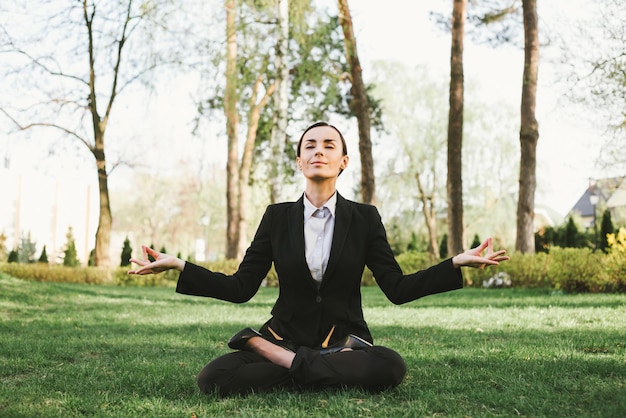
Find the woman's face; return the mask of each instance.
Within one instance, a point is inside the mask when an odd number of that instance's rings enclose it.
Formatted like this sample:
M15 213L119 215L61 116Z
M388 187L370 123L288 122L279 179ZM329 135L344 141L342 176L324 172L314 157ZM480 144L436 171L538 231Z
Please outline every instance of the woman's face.
M316 180L322 180L332 178L336 178L342 170L346 168L349 160L348 156L343 154L343 147L341 139L338 132L330 126L320 126L310 129L303 137L300 150L300 155L296 160L298 167L307 179Z

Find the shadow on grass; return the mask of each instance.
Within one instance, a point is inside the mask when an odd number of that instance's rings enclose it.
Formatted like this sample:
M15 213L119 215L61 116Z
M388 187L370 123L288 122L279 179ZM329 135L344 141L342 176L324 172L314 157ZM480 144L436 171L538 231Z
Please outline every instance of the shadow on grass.
M3 313L0 331L0 415L19 416L29 412L32 416L95 415L127 416L139 413L154 416L187 416L191 410L207 416L239 415L294 416L401 416L447 415L620 416L626 408L626 327L619 330L598 327L591 329L548 327L544 329L527 329L522 318L518 327L482 330L420 325L417 318L405 325L381 326L369 321L377 343L398 351L407 362L408 374L400 387L375 395L356 390L295 393L278 389L273 394L223 400L199 394L195 382L196 375L209 360L231 351L227 346L228 338L245 326L260 326L268 317L276 295L275 289L262 289L250 304L240 305L173 294L173 289L127 288L29 283L0 280L0 309ZM539 292L522 292L511 301L516 292L468 289L451 294L433 296L405 306L414 309L444 308L485 307L535 307L551 306L551 297ZM590 296L591 303L576 296L557 296L569 310L586 307L622 308L624 299ZM365 306L390 306L377 288L365 289Z

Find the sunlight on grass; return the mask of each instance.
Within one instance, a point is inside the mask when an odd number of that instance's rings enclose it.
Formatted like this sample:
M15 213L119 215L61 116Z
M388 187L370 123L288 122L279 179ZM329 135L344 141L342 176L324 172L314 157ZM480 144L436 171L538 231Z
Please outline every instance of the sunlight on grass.
M363 289L364 312L377 344L389 346L404 356L409 372L400 387L377 395L357 390L308 392L301 393L278 390L270 394L224 399L199 394L194 377L209 359L230 351L226 343L232 334L245 326L259 327L268 317L278 290L264 288L247 304L238 305L209 299L178 295L171 289L97 286L27 282L0 275L0 416L141 416L178 417L247 416L251 417L370 416L469 416L514 415L539 416L621 416L626 406L626 295L565 295L536 290L507 289L503 290L468 289L433 296L400 306L393 306L376 287Z

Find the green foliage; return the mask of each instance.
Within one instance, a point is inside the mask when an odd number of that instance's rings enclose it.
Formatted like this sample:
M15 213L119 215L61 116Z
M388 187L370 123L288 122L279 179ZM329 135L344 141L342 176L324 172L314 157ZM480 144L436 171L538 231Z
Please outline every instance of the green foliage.
M511 255L511 259L496 266L483 269L462 268L466 287L480 287L491 278L501 272L511 279L512 287L550 289L572 293L591 293L626 292L626 229L621 229L618 234L609 234L609 250L606 254L599 251L595 252L588 248L579 249L551 247L549 253L525 254L515 253ZM178 271L172 270L155 275L129 275L127 266L109 270L91 267L83 268L78 267L50 266L41 263L29 264L12 263L0 263L0 270L12 276L29 280L78 283L113 283L121 286L174 287L179 275ZM425 252L406 252L395 256L404 274L409 274L429 267L439 262ZM210 270L230 275L236 272L239 266L239 260L218 260L213 262L199 264ZM276 272L273 267L268 273L262 285L266 287L278 287L278 279ZM370 270L365 268L362 278L362 286L375 286L376 282Z
M73 235L72 227L69 227L66 236L66 245L64 250L63 265L67 267L75 267L80 264L78 259L74 236Z
M131 262L130 263L130 259L132 256L132 247L130 246L130 242L128 236L127 236L124 241L121 256L120 267L130 266Z
M43 263L47 264L49 262L48 259L46 250L46 246L44 245L40 256L38 260L39 263Z
M0 262L2 262L6 260L8 255L7 252L7 248L6 241L7 243L7 238L6 234L4 232L0 233Z
M161 287L175 287L179 274L178 270L171 270L155 275L132 275L128 274L128 269L122 266L112 271L114 283L119 286L150 287L158 286Z
M154 275L131 275L127 274L129 268L120 268L113 270L113 280L117 285L124 286L146 286L150 287L155 286L166 286L168 287L175 286L180 273L176 270L172 270ZM198 263L198 264L212 271L220 272L226 274L232 274L236 272L240 262L236 260L218 260L214 262L204 263ZM277 286L276 274L271 270L266 279L267 286Z
M443 259L447 259L448 257L448 235L444 234L441 240L439 248L440 257Z
M626 292L626 259L619 255L605 254L601 252L595 252L589 248L567 248L551 247L549 253L524 254L514 253L509 261L502 263L498 266L481 269L464 268L463 273L467 286L479 287L491 277L501 271L506 273L511 278L513 287L530 288L544 288L574 293Z
M149 254L147 255L148 259L150 262L154 262L155 260L155 258ZM149 247L153 249L155 248L154 244L152 242Z
M34 256L36 252L36 243L32 240L30 231L26 236L22 236L18 250L18 262L26 264L26 263L30 263L34 262Z
M88 265L92 267L95 266L95 249L92 249L89 254Z
M418 250L418 242L417 235L414 230L411 233L411 240L408 244L406 250L408 252L413 252Z
M600 234L598 244L598 249L603 250L601 251L608 252L608 243L607 236L614 233L615 231L611 217L611 213L609 210L605 210L603 214L601 223Z
M14 249L10 251L8 257L8 263L18 263L19 261L19 255L17 250L15 249Z
M550 250L551 263L551 267L548 273L552 287L558 290L563 290L569 292L602 292L607 290L608 283L605 282L603 273L605 256L600 252L595 252L588 248L581 249L567 248L554 248Z
M593 230L586 233L580 231L573 217L569 217L566 224L558 227L546 227L535 233L535 247L537 252L549 252L550 248L554 246L564 248L594 248Z
M578 237L579 233L578 234L578 229L572 217L570 217L566 226L565 231L565 238L563 243L565 248L574 248L578 247L578 243L579 241Z
M42 282L65 283L102 284L112 284L112 280L110 270L92 267L71 267L38 263L27 264L15 263L0 263L0 271L15 278L31 281Z
M470 248L474 248L478 247L481 243L481 241L478 234L475 234L473 238L473 240L470 246Z

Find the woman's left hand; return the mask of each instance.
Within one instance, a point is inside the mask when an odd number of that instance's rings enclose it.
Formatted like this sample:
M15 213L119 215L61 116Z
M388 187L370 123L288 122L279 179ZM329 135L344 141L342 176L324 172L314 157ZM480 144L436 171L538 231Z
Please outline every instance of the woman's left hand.
M510 257L505 255L506 250L493 251L493 240L490 236L477 247L466 251L453 257L452 261L455 268L466 266L467 267L481 268L482 269L489 265L497 265L502 261L510 260ZM484 256L483 253L486 249L486 253Z

